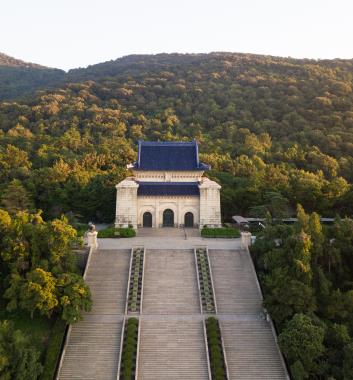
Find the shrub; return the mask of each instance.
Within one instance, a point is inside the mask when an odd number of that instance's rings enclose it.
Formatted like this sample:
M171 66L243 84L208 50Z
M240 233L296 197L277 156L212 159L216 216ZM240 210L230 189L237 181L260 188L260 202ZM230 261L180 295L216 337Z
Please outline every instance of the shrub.
M62 318L57 318L53 326L48 346L46 353L43 372L39 380L52 380L54 377L57 365L59 360L63 341L65 336L66 326L66 322L61 319Z
M240 234L239 230L229 227L214 228L204 227L201 231L201 236L203 237L218 238L239 238Z
M134 318L129 318L125 325L123 346L121 359L120 380L132 380L135 378L136 358L137 349L138 329L138 319Z
M206 328L208 347L209 357L212 376L212 380L226 380L227 376L224 358L221 340L221 335L218 320L212 317L206 319Z
M115 238L119 237L123 238L127 238L136 236L136 233L134 229L129 227L130 228L115 228L113 225L102 230L98 231L98 238Z
M125 238L135 237L136 235L136 233L134 229L129 227L130 228L119 228L115 230L119 233L119 235L120 237Z

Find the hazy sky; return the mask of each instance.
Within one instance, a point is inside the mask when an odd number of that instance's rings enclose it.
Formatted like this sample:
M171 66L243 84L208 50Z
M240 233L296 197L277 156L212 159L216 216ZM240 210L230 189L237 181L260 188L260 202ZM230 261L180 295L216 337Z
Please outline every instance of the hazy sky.
M0 0L0 52L28 61L65 69L81 67L130 54L143 53L232 51L298 57L323 58L353 58L353 0L166 0Z

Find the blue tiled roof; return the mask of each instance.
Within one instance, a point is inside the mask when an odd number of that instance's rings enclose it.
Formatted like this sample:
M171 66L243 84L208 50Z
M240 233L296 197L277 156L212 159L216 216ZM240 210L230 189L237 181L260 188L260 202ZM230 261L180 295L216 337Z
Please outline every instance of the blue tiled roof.
M210 167L200 162L199 163L198 146L196 141L188 142L155 142L139 141L138 146L138 160L133 167L138 170L170 170L174 171L191 170L206 170Z
M138 182L139 185L137 193L138 196L144 196L142 195L153 196L199 196L199 191L198 182Z

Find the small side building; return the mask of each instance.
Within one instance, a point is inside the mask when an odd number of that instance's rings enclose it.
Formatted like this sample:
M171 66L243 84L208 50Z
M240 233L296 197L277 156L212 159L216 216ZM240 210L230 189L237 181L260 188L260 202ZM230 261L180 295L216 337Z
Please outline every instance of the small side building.
M132 170L133 176L127 178L115 186L117 190L116 205L116 214L115 227L126 227L130 225L134 228L143 227L188 227L201 228L206 225L210 227L221 227L220 194L221 185L203 176L205 170L209 170L209 166L199 161L198 145L196 141L188 142L156 142L138 141L138 160L128 167Z

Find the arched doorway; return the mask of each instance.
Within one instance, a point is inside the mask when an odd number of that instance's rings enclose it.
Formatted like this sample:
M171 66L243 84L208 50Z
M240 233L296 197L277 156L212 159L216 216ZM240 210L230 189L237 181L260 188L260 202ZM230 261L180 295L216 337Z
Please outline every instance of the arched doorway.
M143 215L143 227L152 227L152 214L149 212L145 212Z
M187 227L192 228L194 225L194 217L193 213L189 212L187 212L186 214L185 212L184 221L184 226Z
M165 209L163 213L163 227L174 227L174 212L170 209Z

